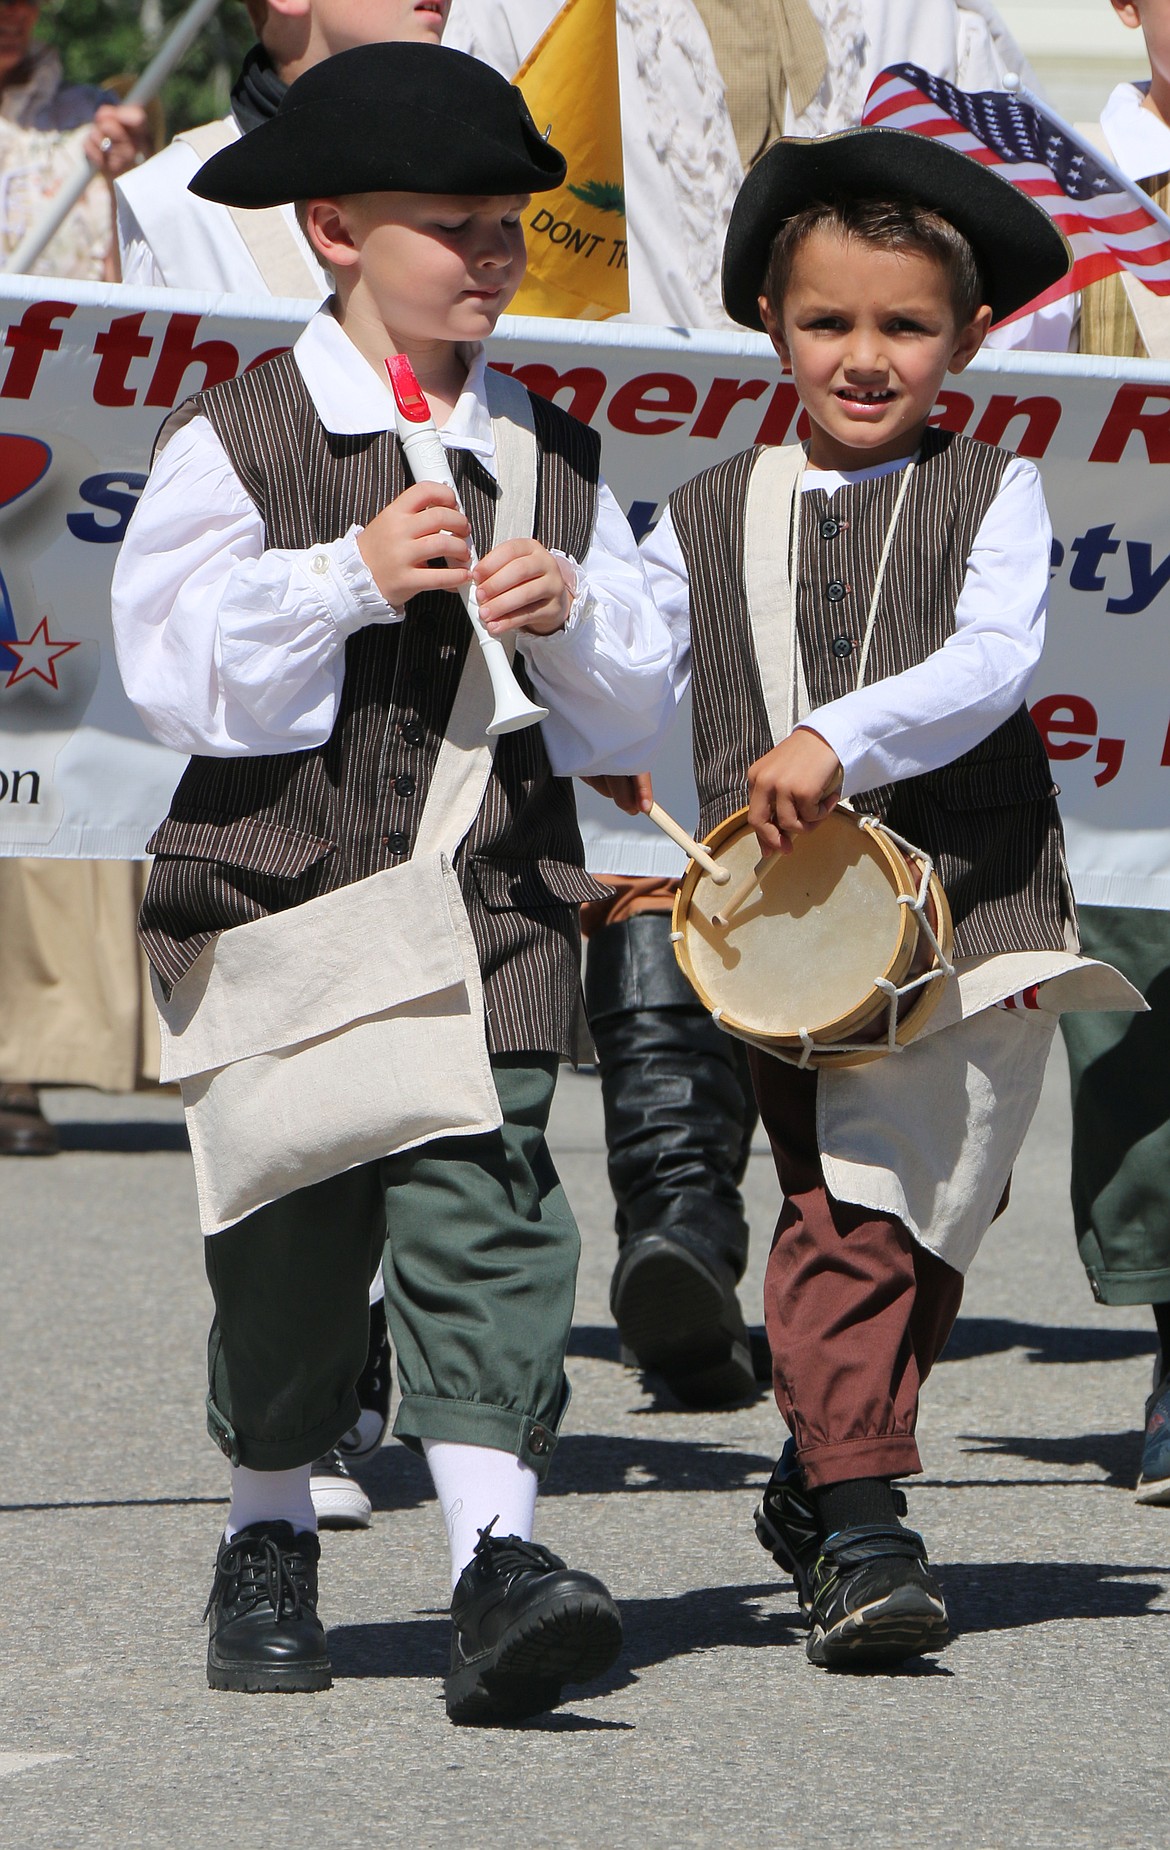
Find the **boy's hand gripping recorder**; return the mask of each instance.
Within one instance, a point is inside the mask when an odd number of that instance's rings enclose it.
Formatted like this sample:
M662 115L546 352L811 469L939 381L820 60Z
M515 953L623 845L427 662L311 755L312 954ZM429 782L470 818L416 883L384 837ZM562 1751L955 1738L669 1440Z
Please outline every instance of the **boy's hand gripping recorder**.
M387 357L386 364L394 399L397 432L415 482L433 482L456 488L435 423L407 356ZM488 633L479 618L475 585L467 584L459 590L490 676L495 704L493 717L486 730L490 738L527 727L547 717L548 710L528 700L517 680L502 642ZM472 545L472 565L478 562Z

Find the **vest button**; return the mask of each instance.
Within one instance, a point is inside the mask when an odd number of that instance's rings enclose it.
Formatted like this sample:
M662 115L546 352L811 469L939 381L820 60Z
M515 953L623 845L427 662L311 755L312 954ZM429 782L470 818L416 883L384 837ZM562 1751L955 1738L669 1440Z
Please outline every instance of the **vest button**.
M394 831L383 835L382 841L392 854L401 855L407 853L409 846L409 838L407 834L401 831Z
M832 654L839 659L844 659L852 653L854 644L851 639L843 635L838 635L833 640L831 646Z
M415 794L416 786L416 779L411 773L402 773L395 778L394 783L397 796L408 799Z
M827 584L826 595L830 602L839 602L847 596L847 587L841 581L834 579Z
M419 720L413 719L405 722L399 727L400 735L405 743L411 746L417 746L422 743L424 736L424 727Z
M840 531L840 522L830 516L821 520L820 529L821 538L831 540L837 537Z

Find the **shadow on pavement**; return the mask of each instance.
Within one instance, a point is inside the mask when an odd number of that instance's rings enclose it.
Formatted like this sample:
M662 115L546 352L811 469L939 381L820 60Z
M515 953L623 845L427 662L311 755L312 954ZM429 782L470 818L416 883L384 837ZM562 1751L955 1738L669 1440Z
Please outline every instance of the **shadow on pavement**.
M575 1325L572 1329L567 1351L568 1357L603 1361L618 1365L620 1361L620 1339L615 1325Z
M1003 1318L959 1317L940 1359L944 1362L962 1361L985 1355L997 1355L1022 1347L1028 1362L1050 1364L1098 1363L1153 1356L1157 1339L1153 1329L1120 1330L1103 1326L1052 1327Z
M226 1494L218 1496L133 1497L121 1499L96 1499L14 1503L0 1504L0 1515L79 1510L113 1510L169 1508L182 1508L194 1506L227 1507L230 1498Z
M652 1369L643 1369L633 1361L623 1363L620 1338L616 1327L611 1325L574 1327L566 1354L571 1358L589 1359L627 1368L632 1386L637 1383L636 1390L649 1398L649 1405L634 1410L639 1417L648 1413L667 1412L695 1415L732 1409L691 1405L680 1399L666 1380ZM730 1406L738 1407L750 1404L764 1395L771 1383L772 1367L766 1334L762 1327L753 1327L748 1331L757 1386L755 1392Z
M1136 1482L1141 1456L1142 1434L1132 1431L1120 1433L1091 1433L1058 1437L1026 1435L959 1435L960 1439L977 1448L974 1456L999 1456L1025 1458L1042 1464L1095 1467L1103 1473L1106 1484L1131 1489Z
M107 1153L121 1155L188 1152L190 1148L185 1123L162 1120L126 1121L121 1122L67 1121L56 1125L63 1153Z
M656 1491L688 1492L706 1490L733 1492L759 1488L771 1472L775 1458L694 1440L673 1440L569 1434L560 1440L552 1474L543 1488L543 1500L566 1495ZM389 1445L368 1462L352 1467L378 1512L417 1507L434 1496L424 1464L401 1446Z
M1047 1561L1035 1563L935 1564L956 1635L1016 1629L1063 1620L1170 1616L1164 1604L1170 1567Z
M763 1584L695 1589L680 1595L649 1599L625 1599L620 1602L625 1637L621 1657L607 1677L581 1693L590 1696L605 1695L629 1685L638 1670L695 1653L723 1648L762 1647L801 1643L805 1628L792 1600L790 1611L775 1612L757 1604L784 1590L778 1581ZM329 1650L335 1678L441 1678L447 1667L450 1644L450 1623L445 1615L419 1615L411 1620L342 1626L329 1631Z

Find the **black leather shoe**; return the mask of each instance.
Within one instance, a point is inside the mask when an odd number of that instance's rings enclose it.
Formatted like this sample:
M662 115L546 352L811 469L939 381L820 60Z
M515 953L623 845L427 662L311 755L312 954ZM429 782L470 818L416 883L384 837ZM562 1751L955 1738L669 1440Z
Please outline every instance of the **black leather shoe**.
M460 1577L452 1599L453 1630L450 1671L445 1684L448 1717L457 1724L486 1725L518 1721L557 1707L563 1684L586 1682L604 1673L617 1657L623 1637L618 1608L602 1582L593 1576L569 1568L545 1547L513 1537L496 1538L489 1527L481 1532L472 1561Z
M949 1641L949 1625L942 1591L928 1569L926 1548L920 1535L898 1524L850 1526L826 1538L811 1572L811 1620L807 1651L810 1662L829 1669L864 1670L888 1668L906 1658L942 1649Z
M621 1250L611 1283L610 1304L624 1347L638 1367L661 1376L675 1396L688 1407L707 1409L737 1404L758 1397L760 1389L750 1341L736 1293L733 1269L714 1253L704 1254L678 1236L656 1231L630 1238Z
M293 1531L289 1522L258 1522L241 1531L232 1542L220 1542L214 1583L203 1616L210 1619L207 1667L208 1682L211 1688L255 1692L305 1692L329 1689L332 1679L324 1629L317 1616L319 1541L315 1535Z
M59 1152L59 1137L55 1126L43 1116L37 1089L29 1085L14 1083L0 1083L0 1155L25 1156L53 1155Z

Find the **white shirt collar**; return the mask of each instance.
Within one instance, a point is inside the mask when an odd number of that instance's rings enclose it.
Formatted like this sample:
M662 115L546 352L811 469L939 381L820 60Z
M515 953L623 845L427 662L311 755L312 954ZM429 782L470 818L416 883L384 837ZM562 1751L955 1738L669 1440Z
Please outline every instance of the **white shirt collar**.
M1101 125L1117 165L1128 178L1138 180L1170 170L1170 129L1143 103L1151 85L1147 83L1122 83L1113 90L1101 114Z
M322 423L334 435L358 435L395 429L393 398L387 381L384 385L366 358L344 332L326 302L308 323L295 344L292 355ZM473 347L470 367L462 393L440 434L445 447L470 450L494 472L495 447L485 389L486 354L481 344Z
M914 461L914 457L902 457L854 471L840 471L806 470L801 479L801 493L821 489L831 498L841 488L871 481L904 468Z

